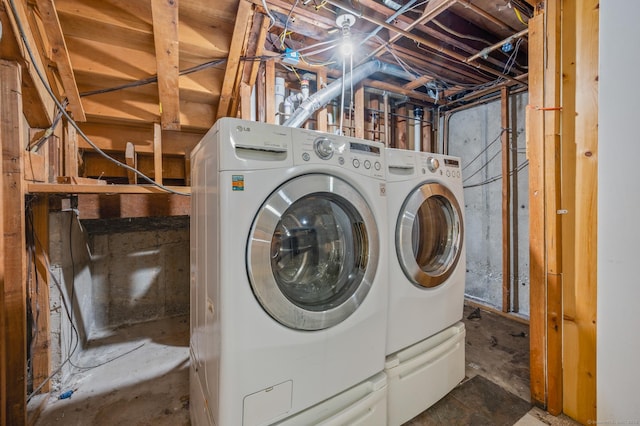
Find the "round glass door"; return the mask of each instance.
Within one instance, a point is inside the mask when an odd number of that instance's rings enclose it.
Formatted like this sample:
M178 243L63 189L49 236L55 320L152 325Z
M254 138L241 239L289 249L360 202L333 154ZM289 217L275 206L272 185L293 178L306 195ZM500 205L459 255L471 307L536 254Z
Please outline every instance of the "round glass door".
M401 267L408 278L417 286L430 288L443 284L454 270L460 257L463 234L462 214L459 205L452 192L443 185L435 183L426 183L415 189L406 200L398 219L396 231L396 248Z
M343 180L327 175L314 174L302 176L285 183L270 195L256 216L249 237L247 252L249 278L254 293L265 310L275 319L288 327L304 330L317 330L330 327L343 321L359 307L371 287L377 266L379 251L377 229L373 213L361 194Z

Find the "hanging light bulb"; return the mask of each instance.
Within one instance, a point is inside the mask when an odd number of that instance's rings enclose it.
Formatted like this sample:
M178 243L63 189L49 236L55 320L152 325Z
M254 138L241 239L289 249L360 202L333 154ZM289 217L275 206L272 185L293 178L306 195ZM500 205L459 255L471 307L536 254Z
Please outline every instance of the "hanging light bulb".
M341 29L342 39L339 47L342 54L347 57L353 54L353 45L351 37L351 32L350 27L355 23L356 17L350 14L346 13L338 16L336 20L336 25Z

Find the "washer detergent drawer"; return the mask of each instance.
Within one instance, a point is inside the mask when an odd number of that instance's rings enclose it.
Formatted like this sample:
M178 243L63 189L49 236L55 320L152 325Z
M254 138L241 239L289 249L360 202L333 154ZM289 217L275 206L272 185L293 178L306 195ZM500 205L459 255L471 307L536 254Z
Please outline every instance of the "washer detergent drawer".
M288 412L292 406L292 392L293 386L292 381L287 381L280 384L273 386L252 394L245 396L243 403L243 426L255 426L265 424L270 420L278 417Z
M385 365L385 371L388 377L388 422L390 426L400 425L411 419L431 406L447 394L465 377L465 328L463 323L458 323L451 327L414 345L388 356Z

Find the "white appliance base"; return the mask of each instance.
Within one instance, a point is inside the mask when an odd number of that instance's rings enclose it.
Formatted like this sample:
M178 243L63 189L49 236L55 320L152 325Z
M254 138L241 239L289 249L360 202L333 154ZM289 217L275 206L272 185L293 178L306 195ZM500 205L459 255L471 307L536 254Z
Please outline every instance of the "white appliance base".
M389 426L401 425L427 409L451 391L465 377L465 339L466 331L463 323L459 322L435 335L413 345L388 356L386 360L385 369L388 379L388 405L387 410Z
M373 377L339 394L273 425L282 426L297 426L306 425L329 426L386 426L387 410L387 379L385 373L381 372Z

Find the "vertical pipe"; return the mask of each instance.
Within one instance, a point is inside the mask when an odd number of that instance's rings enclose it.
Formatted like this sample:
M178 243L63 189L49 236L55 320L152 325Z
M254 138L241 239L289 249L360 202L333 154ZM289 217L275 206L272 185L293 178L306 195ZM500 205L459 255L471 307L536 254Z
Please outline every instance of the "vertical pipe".
M511 106L510 118L511 126L511 163L514 170L511 177L511 184L512 226L512 254L513 258L512 267L512 312L519 313L519 217L518 174L515 169L518 165L518 149L517 114L517 102L510 102Z
M422 141L422 119L424 115L423 108L419 106L415 106L414 109L414 151L418 152L421 151Z
M501 153L502 161L502 276L502 312L510 312L511 304L511 248L510 197L510 151L509 112L509 87L502 87L501 92L501 124L502 130L501 137L502 149Z
M281 122L280 118L281 116L284 101L285 97L285 81L283 77L275 77L275 124L280 124Z
M384 112L384 134L385 138L384 143L386 147L390 147L389 138L390 131L389 124L389 97L387 92L385 92L383 96Z

